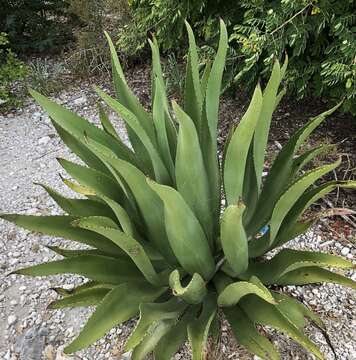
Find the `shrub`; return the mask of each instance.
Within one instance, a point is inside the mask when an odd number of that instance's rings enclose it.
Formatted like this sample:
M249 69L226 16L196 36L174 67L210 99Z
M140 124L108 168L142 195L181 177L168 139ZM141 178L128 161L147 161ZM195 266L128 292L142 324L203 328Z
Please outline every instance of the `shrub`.
M192 23L199 37L209 44L210 49L215 46L218 38L216 30L219 16L227 22L230 35L230 86L239 83L254 87L261 74L265 79L270 72L275 58L282 59L285 53L289 54L290 62L285 81L290 92L300 98L309 95L325 97L335 102L345 98L344 109L356 113L356 64L355 60L356 46L355 26L356 22L355 1L344 1L330 0L326 1L302 0L292 1L288 0L278 1L244 0L233 2L225 0L215 1L182 1L178 2L170 0L135 0L130 2L133 16L133 21L122 29L118 44L129 54L135 53L144 47L147 32L155 33L159 43L164 49L180 49L184 43L182 32L185 17Z
M1 15L0 20L0 30L8 33L11 48L15 51L20 54L31 52L57 51L71 39L73 18L68 12L68 2L64 0L35 0L27 1L0 0Z
M227 31L222 21L219 46L213 65L199 77L196 46L192 30L188 24L189 47L183 108L174 102L169 106L163 79L156 39L151 42L153 71L152 114L146 111L128 87L113 44L109 38L113 67L113 77L118 101L97 88L100 98L123 118L133 149L123 143L103 110L99 113L103 130L36 92L31 94L47 112L62 139L88 166L84 166L62 159L58 162L75 181L64 179L64 183L86 199L68 199L43 184L46 191L68 215L39 217L4 213L1 217L27 229L65 238L90 246L92 249L73 250L51 247L54 252L63 255L64 259L17 270L17 274L40 276L74 272L91 280L69 292L63 289L56 290L64 297L49 305L53 309L67 307L96 305L96 309L80 334L64 351L71 353L86 347L101 337L113 327L140 313L139 322L126 343L126 350L133 349L132 360L143 359L153 351L156 359L170 359L185 340L189 339L194 360L202 360L209 334L213 334L219 323L218 311L225 315L238 342L263 359L278 359L279 355L271 342L258 331L256 324L271 326L286 333L320 359L324 358L319 349L302 331L308 319L323 330L324 326L318 316L297 300L283 293L279 285L299 285L323 282L337 283L355 288L355 281L325 268L352 268L353 263L335 255L284 248L277 253L269 253L306 231L314 224L315 218L300 220L306 209L318 199L338 187L356 187L353 181L332 181L313 187L314 183L340 164L341 160L304 172L304 167L321 151L318 147L296 157L296 153L308 136L336 107L312 119L292 136L279 153L264 181L262 175L269 128L273 112L281 98L279 86L286 69L276 61L269 81L264 91L257 85L247 111L227 141L221 164L217 152L217 130L220 89L227 48ZM227 206L221 207L223 196ZM267 229L260 237L261 228Z
M19 105L20 101L18 94L14 94L13 88L16 81L24 79L28 73L28 69L26 65L20 60L16 56L9 47L9 43L8 38L6 33L0 33L0 112L6 111L11 107Z
M109 67L110 59L108 55L108 48L105 43L103 34L104 30L110 33L115 32L128 20L128 11L127 2L122 0L69 0L69 11L77 16L81 22L81 27L76 33L76 47L70 52L67 63L74 73L81 75L87 75L90 73L96 73L98 74L109 73Z

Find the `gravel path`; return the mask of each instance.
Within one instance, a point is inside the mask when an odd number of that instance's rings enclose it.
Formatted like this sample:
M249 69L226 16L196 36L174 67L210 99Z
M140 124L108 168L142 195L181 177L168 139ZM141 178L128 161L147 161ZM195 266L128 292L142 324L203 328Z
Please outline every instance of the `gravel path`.
M65 284L70 288L84 281L81 277L55 276L39 279L13 275L5 276L13 270L21 267L57 258L52 252L42 245L57 245L66 244L64 240L42 236L19 229L8 223L0 220L0 359L8 360L12 359L31 360L48 359L63 360L62 349L78 332L82 324L92 310L80 308L69 310L46 311L49 303L57 297L51 288ZM44 183L70 196L69 190L63 186L58 174L62 171L55 157L74 158L60 141L51 125L47 116L42 113L38 106L30 101L23 111L17 114L0 118L0 212L16 212L39 215L61 213L41 187L32 182ZM339 359L356 360L356 333L355 292L336 285L321 286L289 287L288 290L315 310L323 318L326 323L330 337ZM351 238L339 237L335 238L335 234L324 234L317 228L293 243L295 248L316 249L354 258L356 250ZM122 355L122 344L134 323L130 322L120 327L112 330L106 339L102 339L89 349L81 352L73 358L93 360L110 359L125 359ZM96 109L90 89L85 89L62 94L56 99L93 121L96 117ZM214 355L211 359L249 359L253 358L235 345L227 327L223 327L221 347L218 355ZM279 334L272 332L272 339L282 351L282 359L314 359L303 351L298 345ZM311 327L308 331L329 359L335 358L330 348L321 334ZM176 359L188 360L187 350L183 349ZM116 124L120 133L125 136L121 122L117 121ZM356 280L355 273L348 273Z

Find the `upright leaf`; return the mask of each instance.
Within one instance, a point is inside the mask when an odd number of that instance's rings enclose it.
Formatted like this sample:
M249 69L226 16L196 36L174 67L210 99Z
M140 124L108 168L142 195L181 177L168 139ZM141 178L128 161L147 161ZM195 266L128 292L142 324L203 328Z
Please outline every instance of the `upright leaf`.
M235 131L229 143L226 154L224 166L224 185L227 203L229 205L236 204L243 195L243 185L248 153L257 122L259 118L262 106L262 93L259 84L255 90L252 100L246 112Z
M201 274L207 281L212 275L215 268L214 262L208 242L203 230L199 222L192 211L182 197L179 192L168 186L158 184L152 181L148 181L149 186L154 190L164 203L164 217L166 230L169 242L173 251L179 262L187 272L193 275L196 273Z
M236 205L231 205L226 208L223 214L221 222L221 243L226 259L230 266L237 275L245 271L248 266L248 243L246 234L243 225L242 219L245 208L245 206L241 201Z
M213 245L212 222L212 213L209 199L210 195L209 190L209 185L205 168L202 154L197 133L192 120L176 103L172 104L179 123L179 128L177 150L175 169L175 173L177 189L196 216L200 222L209 241L211 248ZM194 164L192 167L192 160Z

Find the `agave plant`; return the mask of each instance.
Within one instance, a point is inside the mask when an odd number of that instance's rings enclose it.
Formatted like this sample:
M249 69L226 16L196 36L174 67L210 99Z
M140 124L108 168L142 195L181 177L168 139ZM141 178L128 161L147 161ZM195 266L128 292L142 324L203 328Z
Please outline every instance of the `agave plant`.
M72 179L62 179L67 186L83 197L74 199L66 198L47 186L42 186L68 216L31 216L8 214L0 216L26 229L64 238L90 246L79 250L49 247L64 259L17 270L16 274L40 276L64 273L80 274L90 280L71 291L56 289L62 297L49 306L53 309L80 306L97 306L77 338L65 348L66 353L73 353L92 344L112 328L138 315L139 319L125 346L135 360L142 359L151 352L157 360L169 360L188 338L194 360L204 359L209 336L216 334L222 315L229 322L238 343L264 359L279 359L279 354L271 342L259 332L257 325L267 325L291 337L320 359L324 358L320 350L302 331L308 319L319 328L324 329L323 321L303 304L282 292L282 285L299 285L325 282L336 283L355 288L355 281L331 271L327 267L346 269L354 267L350 261L329 254L288 249L284 245L309 229L316 220L303 217L304 212L311 204L337 187L356 187L355 181L334 181L315 186L315 182L340 164L340 160L305 172L313 158L325 150L324 145L300 154L299 149L309 135L336 107L312 119L292 136L277 156L266 177L262 176L271 117L284 92L279 89L288 62L281 65L276 61L269 81L263 92L258 84L248 108L237 127L231 130L221 160L217 150L217 134L219 99L227 47L226 26L221 22L219 47L214 61L201 75L198 70L198 57L193 32L187 23L189 42L183 107L167 100L157 41L150 42L152 53L152 113L145 110L128 86L117 55L109 36L116 100L97 88L97 95L125 121L131 147L127 146L119 137L104 111L100 110L101 129L32 90L32 95L48 113L59 135L66 144L87 166L81 165L62 159L58 161ZM282 246L282 250L269 252Z

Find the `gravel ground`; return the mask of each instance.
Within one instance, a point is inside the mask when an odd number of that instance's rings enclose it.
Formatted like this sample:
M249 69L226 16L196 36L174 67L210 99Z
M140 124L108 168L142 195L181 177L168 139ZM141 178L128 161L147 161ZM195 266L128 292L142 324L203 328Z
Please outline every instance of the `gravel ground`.
M0 222L0 359L11 360L67 359L62 353L63 345L68 343L78 333L81 326L92 310L80 308L69 310L45 310L49 303L57 297L51 288L65 284L70 288L83 282L84 278L68 276L53 276L40 279L7 274L17 268L59 258L42 245L64 245L64 240L42 236L20 229L4 221ZM0 117L0 212L15 212L40 215L61 213L41 188L32 182L45 183L68 195L70 191L63 185L58 174L62 171L55 157L74 158L63 145L52 127L47 116L43 114L37 105L30 101L21 112ZM332 344L335 349L338 359L356 360L356 337L355 292L336 285L322 285L320 286L289 287L285 290L293 294L316 311L326 323ZM293 248L313 249L345 256L352 260L356 253L355 243L350 236L337 235L333 232L327 233L317 228L292 243ZM109 332L106 338L99 341L87 350L81 352L73 358L78 359L122 359L129 358L122 354L122 345L134 323L129 322ZM94 121L96 117L95 99L90 88L82 84L81 88L62 93L56 100ZM211 359L255 359L235 345L228 327L224 325L219 351L213 355L209 354ZM272 331L271 338L280 349L283 359L313 359L299 346L285 337ZM322 335L313 328L307 328L308 333L318 344L329 359L334 359L334 355ZM183 349L174 359L189 359L187 347ZM126 136L121 123L118 119L115 123L121 135ZM348 273L356 280L355 273Z

